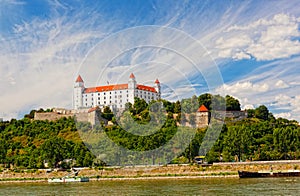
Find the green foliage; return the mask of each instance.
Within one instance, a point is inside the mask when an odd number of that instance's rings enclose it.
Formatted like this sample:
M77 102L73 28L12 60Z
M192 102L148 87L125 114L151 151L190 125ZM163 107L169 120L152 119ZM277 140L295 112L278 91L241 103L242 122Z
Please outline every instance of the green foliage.
M240 111L240 105L239 100L232 97L233 96L226 95L226 97L225 98L220 95L212 95L208 93L206 93L199 96L198 99L199 106L204 105L210 110L214 109L215 110L219 110L236 111Z
M211 110L212 96L212 95L208 93L204 93L206 94L203 94L198 97L198 101L200 106L203 105L210 110Z
M264 105L263 105L259 106L259 107L255 109L251 109L247 110L248 116L250 118L254 118L254 117L259 119L266 120L273 120L273 121L275 120L274 116L270 113L269 112L268 108Z
M35 110L31 111L24 119L19 120L13 119L8 122L0 122L0 163L5 167L23 167L36 169L44 167L44 162L48 162L50 167L60 167L81 166L104 165L100 158L96 161L94 156L83 143L79 135L78 128L81 134L89 135L95 133L100 134L92 138L99 148L111 149L111 151L103 154L110 154L123 153L122 151L107 147L108 143L97 138L108 137L117 144L127 149L148 153L150 151L168 143L175 135L179 129L186 133L195 133L194 129L186 127L177 127L177 122L195 122L196 117L194 113L202 103L209 109L221 109L225 107L229 110L240 110L240 105L238 100L230 96L223 97L219 95L203 94L198 97L194 96L174 103L165 100L155 101L148 104L142 99L136 98L134 104L126 103L126 110L120 119L116 119L108 107L104 109L103 116L109 120L113 120L114 125L105 127L96 126L92 127L89 123L75 123L73 118L62 118L56 121L44 121L32 120ZM262 105L255 109L248 111L248 118L241 121L229 122L222 127L220 135L214 132L214 126L208 133L206 128L198 129L192 139L190 143L174 162L193 162L194 157L199 155L200 145L209 152L201 152L201 155L206 154L206 161L210 162L223 161L269 160L288 159L300 159L300 129L296 121L281 118L275 119L266 106ZM204 148L212 143L202 141L204 137L214 138L217 134L218 138L211 149ZM171 144L180 147L173 147L174 152L179 149L184 141L188 141L184 134L179 136L181 142ZM143 161L144 157L136 157L128 155L127 162L139 159ZM158 163L155 154L151 154L153 160L146 160L150 163ZM108 157L109 159L118 160L115 164L119 164L118 157ZM165 110L160 109L163 104ZM41 108L38 112L45 112ZM72 160L70 163L64 160ZM186 113L190 115L181 115Z
M7 168L11 167L42 168L44 167L44 162L48 162L50 167L55 167L62 166L65 159L73 159L75 165L82 166L88 166L88 164L80 164L80 160L85 158L86 154L89 154L89 159L87 162L93 161L92 155L85 146L78 135L74 121L72 118L63 118L53 122L45 121L31 121L28 117L20 120L12 120L9 122L0 122L1 131L0 134L0 164L3 164ZM78 153L82 151L82 154Z
M110 108L107 106L103 109L103 113L101 115L102 117L110 121L111 121L114 115Z
M226 110L229 111L239 111L241 110L239 101L236 99L228 95L227 94L225 98L226 104Z

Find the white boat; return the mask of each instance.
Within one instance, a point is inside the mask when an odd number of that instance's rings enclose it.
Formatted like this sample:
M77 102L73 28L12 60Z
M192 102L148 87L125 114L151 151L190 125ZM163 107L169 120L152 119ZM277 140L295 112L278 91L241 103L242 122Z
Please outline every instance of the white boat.
M55 182L59 183L70 182L89 182L89 178L87 177L64 177L60 178L54 178L48 179L48 182L52 182L50 183Z
M74 172L67 174L69 175L59 178L50 178L49 177L48 182L52 183L53 182L61 183L68 182L89 182L89 178L87 177L78 177L77 175L79 171L80 170L77 170L73 168L72 171Z

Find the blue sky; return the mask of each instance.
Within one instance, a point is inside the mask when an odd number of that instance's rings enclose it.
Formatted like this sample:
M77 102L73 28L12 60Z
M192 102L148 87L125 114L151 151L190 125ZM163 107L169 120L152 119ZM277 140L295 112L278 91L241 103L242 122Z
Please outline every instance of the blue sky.
M5 119L20 118L34 108L65 107L72 108L72 87L78 73L80 73L88 86L101 85L108 83L126 82L130 72L134 72L139 83L150 84L158 77L166 89L163 95L166 99L174 100L206 92L232 95L240 100L243 108L252 108L264 104L278 117L300 120L300 42L300 1L133 1L114 0L110 1L86 1L34 0L30 1L14 0L0 0L0 91L0 116ZM106 64L106 56L115 57ZM211 86L213 79L219 80ZM192 62L195 56L200 58Z

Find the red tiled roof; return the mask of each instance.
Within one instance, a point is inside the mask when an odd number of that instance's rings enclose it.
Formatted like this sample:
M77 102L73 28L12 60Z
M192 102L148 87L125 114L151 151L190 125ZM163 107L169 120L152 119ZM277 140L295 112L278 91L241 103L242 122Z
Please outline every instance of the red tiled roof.
M157 92L156 91L154 87L144 86L146 85L139 85L138 83L137 88L137 89L142 90L153 92Z
M155 82L157 84L159 84L160 83L158 79L156 79Z
M197 111L200 112L208 112L209 110L204 106L206 105L201 105Z
M88 113L98 110L99 108L97 105L96 107L90 108L88 111Z
M130 75L130 78L135 78L134 74L132 72Z
M106 91L121 90L128 89L128 84L115 84L117 85L112 85L102 86L86 88L84 91L84 93L89 93L102 92ZM148 91L151 92L155 92L156 94L156 91L154 87L153 87L142 85L137 84L137 89L142 90Z
M86 88L84 92L84 93L88 93L101 92L108 91L119 90L128 89L128 84L115 84L117 85L112 85L102 86L94 87Z
M83 80L79 74L76 80L76 82L83 82Z

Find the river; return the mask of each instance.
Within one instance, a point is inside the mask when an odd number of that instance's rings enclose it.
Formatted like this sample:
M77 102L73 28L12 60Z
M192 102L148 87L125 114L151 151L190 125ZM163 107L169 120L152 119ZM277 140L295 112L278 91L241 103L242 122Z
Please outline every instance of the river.
M175 179L143 180L124 180L102 181L93 181L85 183L67 183L63 184L47 183L28 183L30 182L22 183L17 182L9 183L5 182L0 184L0 195L82 195L182 195L180 196L187 195L300 195L300 178L264 178L250 179L228 178L202 178L200 179Z

